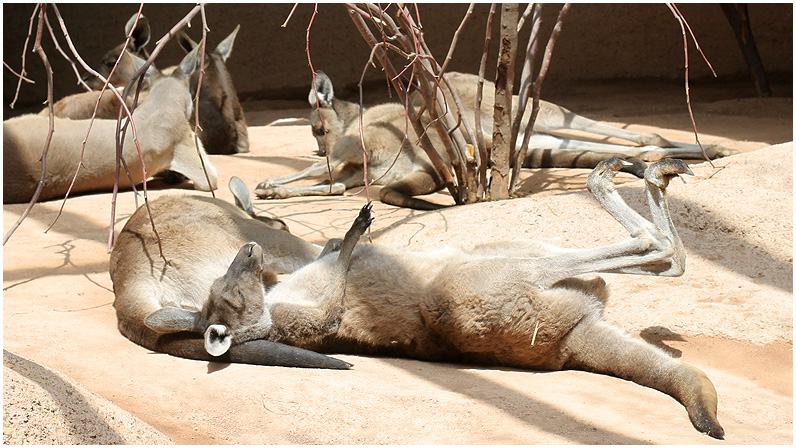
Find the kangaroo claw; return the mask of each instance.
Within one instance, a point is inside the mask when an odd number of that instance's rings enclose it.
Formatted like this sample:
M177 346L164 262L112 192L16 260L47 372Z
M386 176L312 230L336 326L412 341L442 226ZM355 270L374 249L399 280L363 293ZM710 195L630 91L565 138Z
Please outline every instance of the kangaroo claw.
M678 176L681 174L695 175L690 168L685 162L679 159L664 159L650 165L645 172L644 177L647 182L660 188L666 188L671 178Z

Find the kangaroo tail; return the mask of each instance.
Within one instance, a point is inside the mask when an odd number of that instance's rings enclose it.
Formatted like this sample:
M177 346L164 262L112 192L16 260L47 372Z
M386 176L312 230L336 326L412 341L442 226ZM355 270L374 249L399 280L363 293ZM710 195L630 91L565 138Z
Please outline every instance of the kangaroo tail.
M563 367L613 375L658 390L671 396L683 404L693 425L697 430L717 439L723 439L724 431L717 419L717 393L712 383L700 369L674 359L652 345L630 337L597 316L585 318L571 331L565 342L565 350L570 355Z
M160 334L145 327L136 332L124 327L120 326L121 333L132 341L146 348L154 351L188 359L215 362L252 364L257 365L332 369L343 370L350 369L352 365L344 361L308 350L280 343L263 340L255 340L232 346L227 353L218 357L210 355L204 347L204 340L200 334L185 332Z

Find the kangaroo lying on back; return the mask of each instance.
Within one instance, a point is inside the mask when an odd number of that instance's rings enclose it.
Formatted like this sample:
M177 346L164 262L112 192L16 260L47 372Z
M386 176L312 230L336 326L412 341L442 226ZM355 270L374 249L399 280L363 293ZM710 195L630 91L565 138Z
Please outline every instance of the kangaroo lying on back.
M541 101L524 166L529 168L550 167L568 167L593 168L599 161L618 156L653 161L668 157L700 159L704 156L697 145L671 142L656 134L634 132L606 125L578 115L552 103ZM262 181L254 191L261 198L282 198L295 196L341 194L348 188L364 185L362 150L360 140L359 105L335 98L331 80L321 71L316 76L318 91L310 90L309 101L313 109L310 116L311 127L318 144L320 156L327 153L331 169L343 166L332 185L306 186L284 185L305 178L323 175L328 171L325 159L300 172ZM363 111L363 134L368 156L369 177L377 184L384 185L380 192L381 201L392 205L421 209L435 209L441 206L412 197L438 191L444 187L423 150L416 144L418 138L406 121L404 107L397 103L386 103ZM453 72L446 75L459 93L464 109L463 118L469 121L473 130L478 76ZM577 130L599 135L624 139L642 146L630 146L583 141L555 136L550 133L563 130ZM489 148L492 144L492 124L494 83L486 81L481 111L485 143ZM735 152L716 145L705 145L709 158L728 155ZM416 108L422 107L422 96L415 91L410 98ZM643 174L644 164L639 161L630 171L639 176ZM448 107L455 109L454 101L447 100ZM529 121L530 111L526 111L524 122ZM428 137L436 138L436 132L429 132ZM407 129L411 130L407 139L403 139ZM438 139L431 140L439 150L442 146L435 143Z
M154 80L147 100L134 111L133 118L143 160L149 173L171 170L188 177L197 189L208 190L216 188L217 173L200 143L197 152L196 139L188 121L193 107L188 85L188 78L196 67L197 55L194 50L184 58L171 76L161 76ZM49 127L49 117L32 114L5 120L3 127L3 203L29 201L33 196L41 176L41 157ZM62 198L68 190L81 156L83 142L91 121L54 118L55 131L49 149L45 182L39 200ZM72 190L73 193L92 191L110 191L115 184L117 119L94 120L86 145L82 167ZM144 181L141 164L132 129L128 127L124 144L124 155L134 185ZM120 175L120 187L129 182L123 168Z
M148 349L190 359L269 365L283 365L342 369L350 367L348 363L295 347L267 341L252 341L236 346L220 357L211 356L204 348L202 334L176 333L164 334L148 328L144 323L147 316L169 307L190 310L201 310L206 304L210 287L215 279L224 275L235 257L241 245L254 241L261 247L263 267L272 273L290 273L316 260L321 253L321 248L288 233L282 221L255 216L249 193L240 179L233 177L230 186L239 208L215 198L192 196L163 196L149 203L165 256L169 261L167 265L161 257L146 206L141 206L130 218L120 233L110 256L109 269L115 295L114 303L120 332L130 340Z
M628 336L601 317L608 293L604 280L598 277L589 280L574 276L595 272L607 272L670 276L682 275L685 265L685 252L669 214L666 189L671 178L691 170L680 160L669 159L651 164L645 174L652 223L625 204L612 183L615 172L628 162L613 157L598 164L588 179L588 187L600 203L630 234L630 238L611 245L589 249L566 249L528 241L481 244L469 250L453 247L427 252L355 244L370 223L370 205L364 207L337 252L327 253L277 284L269 266L271 253L253 242L243 246L225 274L213 283L202 309L164 308L146 317L146 326L164 334L174 331L204 333L206 352L219 357L251 341L279 341L310 350L331 353L358 353L408 357L430 361L463 362L546 370L577 369L617 376L665 392L684 405L695 428L717 439L725 434L716 417L717 399L715 388L702 370L672 358L654 346ZM183 251L194 251L189 238ZM205 288L196 294L208 294ZM205 269L197 263L195 270Z
M208 154L229 154L249 152L248 130L243 110L230 74L225 64L231 53L239 27L239 25L211 51L205 54L205 64L199 96L199 136ZM148 20L142 15L133 31L132 38L110 81L117 87L125 87L137 70L136 58L147 58L146 46L150 39L151 33ZM100 92L84 92L63 98L54 105L56 116L77 119L91 118L94 108ZM109 51L94 69L107 79L125 47L123 43ZM101 97L99 118L117 118L119 103L115 96L107 92ZM198 45L181 30L177 35L178 44L188 53ZM190 96L196 97L200 73L197 69L190 78ZM101 89L103 84L100 78L87 75L83 79L95 90ZM125 26L125 36L131 32L137 14L133 14ZM195 116L191 115L191 126L195 126ZM129 106L132 102L132 93L127 99ZM157 72L156 68L151 66L149 72ZM147 94L144 90L138 104ZM169 73L171 68L163 71ZM108 117L105 111L111 112ZM49 113L45 109L42 114Z

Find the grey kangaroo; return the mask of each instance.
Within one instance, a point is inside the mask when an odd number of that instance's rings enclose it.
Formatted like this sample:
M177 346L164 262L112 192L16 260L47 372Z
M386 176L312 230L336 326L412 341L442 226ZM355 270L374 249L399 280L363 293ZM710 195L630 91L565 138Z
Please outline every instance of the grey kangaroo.
M132 215L120 233L110 256L109 269L115 295L114 303L120 332L133 342L151 350L189 359L269 365L345 369L351 367L348 363L303 349L265 340L244 342L220 356L212 356L205 349L202 335L188 332L159 332L145 326L145 318L160 310L162 319L168 315L168 310L200 310L206 306L211 285L216 278L223 276L236 256L241 245L256 241L262 255L263 268L268 270L269 280L275 282L276 274L293 272L317 259L323 249L286 232L282 221L256 216L253 212L250 195L240 179L234 177L229 183L238 208L220 199L194 196L164 196L151 202L150 207L167 263L161 258L156 237L146 207L142 206Z
M216 189L217 173L200 143L197 150L194 133L189 124L192 106L187 79L196 67L197 55L195 51L187 54L171 76L159 76L153 82L148 99L135 110L133 117L142 157L149 174L171 169L191 180L198 190ZM37 188L41 174L41 157L49 127L49 118L35 113L6 120L3 124L3 203L30 201ZM89 120L54 119L55 130L49 149L45 182L39 201L64 197L71 183L82 153L82 143L89 128ZM93 191L110 191L115 184L117 119L101 119L94 121L86 143L81 170L72 189L73 193ZM124 144L124 155L134 185L143 182L144 176L132 129L128 129ZM127 177L122 170L120 184L127 183Z
M248 341L278 341L318 352L372 354L407 357L430 361L463 362L546 370L577 369L617 376L664 392L683 404L695 428L717 439L725 434L717 419L717 396L713 384L700 369L672 358L654 346L628 336L601 317L609 293L603 278L586 279L576 276L596 272L606 272L666 276L681 276L685 267L685 252L669 214L666 189L671 178L691 171L681 159L667 159L651 164L644 175L652 221L646 220L626 204L614 187L613 176L627 162L615 157L599 163L587 179L589 189L604 208L630 233L629 239L594 249L567 249L529 241L513 241L478 245L469 250L451 246L428 253L356 243L371 221L369 205L364 207L336 252L331 250L278 284L267 266L271 259L257 243L244 244L224 275L213 282L202 310L166 308L146 317L146 326L163 333L186 330L205 334L205 349L217 357Z
M552 103L541 101L540 110L529 144L529 151L524 163L524 167L569 167L592 168L600 161L615 156L654 161L665 157L688 158L703 158L698 145L671 142L656 134L634 132L606 125L581 116ZM312 131L317 141L320 155L327 155L332 169L343 166L332 185L306 186L285 185L296 180L323 175L327 172L326 160L322 160L300 172L265 180L256 187L255 192L261 198L282 198L295 196L341 194L348 188L364 185L363 160L360 138L360 105L335 98L332 82L323 72L317 72L317 94L312 88L308 99L313 109L310 115ZM413 197L438 191L444 186L424 152L416 143L418 138L407 124L403 106L397 103L385 103L363 111L363 136L368 155L368 173L375 184L384 185L380 192L380 200L388 204L419 209L435 209L441 206ZM463 118L473 124L478 76L453 72L446 75L458 92L464 108ZM563 130L576 130L598 135L624 139L642 146L631 146L585 141L555 136L551 133ZM482 118L492 115L494 83L485 82L484 97L481 108ZM717 145L705 145L709 158L728 155L736 152ZM492 145L491 119L483 119L485 144ZM626 170L642 176L645 165L639 160ZM422 97L416 92L409 98L417 108L421 106ZM526 123L530 116L529 110L524 118ZM429 132L433 144L435 132ZM453 109L454 101L446 102ZM405 139L406 129L411 130Z
M236 36L240 26L239 25L210 52L206 53L202 84L199 94L199 135L208 154L229 154L249 152L248 130L243 110L241 106L230 74L225 63L231 53ZM134 30L132 38L110 81L116 86L125 86L136 72L135 57L148 58L147 46L151 33L148 20L142 15ZM93 112L94 106L92 102L79 109L78 104L86 103L92 97L87 92L60 100L77 103L68 107L64 105L58 106L64 118L89 118ZM107 52L95 70L106 78L125 47L123 43ZM177 36L178 43L188 53L198 45L185 33L180 31ZM119 104L114 95L106 98L107 92L102 98L103 103L107 102L116 107L104 106L103 110L110 109L113 115L109 117L103 116L99 118L116 118ZM191 97L195 97L199 79L199 71L195 71L190 78ZM100 89L103 84L99 78L87 75L83 78L94 89ZM131 32L137 14L133 14L125 26L125 36ZM190 122L192 127L196 124L193 115ZM158 71L152 65L149 72ZM172 68L168 68L163 71L168 74Z

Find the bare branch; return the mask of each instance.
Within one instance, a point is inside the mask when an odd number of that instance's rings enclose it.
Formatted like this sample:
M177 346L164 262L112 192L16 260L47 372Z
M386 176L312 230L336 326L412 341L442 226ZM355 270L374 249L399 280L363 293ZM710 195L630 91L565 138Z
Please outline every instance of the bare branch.
M492 26L497 8L497 4L492 4L487 19L484 48L479 68L479 75L474 113L474 117L476 129L475 133L478 140L479 156L477 163L479 175L479 187L478 196L482 197L485 191L481 191L485 186L487 182L487 170L489 159L489 153L487 150L483 135L483 129L481 121L481 107L483 96L483 87L485 79L485 70L491 44Z
M674 16L680 25L683 38L684 49L685 69L684 78L685 76L685 89L687 106L692 124L696 143L700 148L706 161L710 163L711 167L716 168L706 153L700 142L691 104L689 82L689 63L687 37L686 30L685 19L673 4L667 3L667 5Z
M90 91L91 89L83 80L77 68L76 64L64 51L59 44L57 39L46 15L45 16L45 22L50 35L55 47L59 52L70 64L75 74L77 80L77 84L82 86L87 90L85 91Z
M47 56L41 46L41 42L46 14L46 4L42 4L38 9L38 14L37 33L33 48L33 52L38 54L44 66L47 75L48 87L47 99L49 111L49 127L48 132L40 161L42 165L40 180L32 198L20 217L4 236L3 245L5 244L24 220L32 209L39 197L45 184L47 161L47 155L54 131L53 100L53 73Z
M297 8L299 4L297 3L295 3L284 23L280 26L283 28L285 28L292 17L293 14ZM315 9L317 13L317 4L315 8Z
M14 98L10 104L9 108L13 109L18 98L19 92L21 88L22 79L26 73L25 67L26 65L26 57L28 45L32 34L34 20L37 16L37 12L38 13L41 6L40 4L36 4L36 5L30 19L28 33L24 45L23 45L21 66L18 83L16 89Z
M3 64L6 68L8 70L15 76L21 79L26 82L30 83L31 84L35 84L35 81L32 80L26 77L12 69L4 60Z
M547 73L550 63L554 46L561 31L564 19L571 5L567 3L562 6L555 25L548 40L543 59L536 80L533 85L533 105L531 117L526 125L524 138L522 146L515 160L515 172L512 181L512 190L516 185L516 181L523 161L527 152L528 145L539 110L539 104L541 93L541 87Z
M199 74L197 82L197 89L194 101L195 124L194 131L194 135L195 145L198 157L209 186L211 184L204 160L201 154L201 147L199 137L199 132L201 129L199 118L199 112L200 104L199 99L203 80L203 76L205 72L205 60L206 50L207 32L209 29L207 25L205 9L204 4L200 4L201 8L202 26L202 39L200 43L200 57ZM211 196L215 198L214 190L210 188Z

